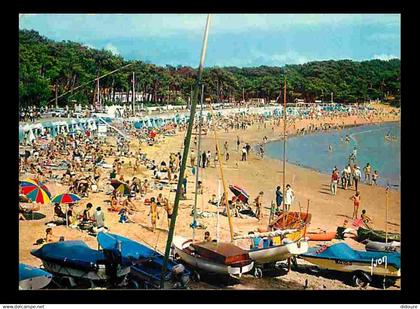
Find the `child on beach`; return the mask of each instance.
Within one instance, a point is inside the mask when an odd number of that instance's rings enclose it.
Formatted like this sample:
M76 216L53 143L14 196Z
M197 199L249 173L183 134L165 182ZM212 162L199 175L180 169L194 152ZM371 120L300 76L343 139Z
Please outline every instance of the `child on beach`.
M349 199L353 200L354 209L353 212L352 219L357 219L358 214L358 210L360 206L360 200L361 200L360 196L360 192L358 191L356 191L355 195L354 195Z
M366 227L371 228L368 224L372 224L373 223L371 218L366 215L366 211L367 210L363 209L361 214L361 218Z
M376 169L372 175L372 181L371 185L377 185L377 180L379 177L379 175L377 170Z

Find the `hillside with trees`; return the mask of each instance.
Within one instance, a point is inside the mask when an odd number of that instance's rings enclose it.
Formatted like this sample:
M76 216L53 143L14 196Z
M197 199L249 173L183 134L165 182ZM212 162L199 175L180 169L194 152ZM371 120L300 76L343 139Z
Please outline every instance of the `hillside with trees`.
M150 104L187 103L194 85L197 69L185 66L159 66L138 60L126 60L106 50L96 50L71 41L56 42L40 35L35 31L19 30L19 102L21 107L32 105L40 106L53 103L56 92L60 95L97 77L128 64L133 64L125 69L104 77L100 83L100 92L105 101L115 101L115 94L130 91L132 86L132 71L136 74L136 93L148 94L147 100ZM370 99L377 99L400 105L400 59L393 59L388 61L376 60L358 62L349 60L329 61L317 61L299 65L288 65L281 67L262 66L258 67L217 67L205 68L203 75L205 86L205 96L215 102L259 98L274 100L278 97L286 75L288 102L301 98L308 102L318 100L329 101L333 91L335 102L346 103L364 102ZM92 83L60 98L57 103L62 107L70 102L77 102L84 105L93 103L95 83Z

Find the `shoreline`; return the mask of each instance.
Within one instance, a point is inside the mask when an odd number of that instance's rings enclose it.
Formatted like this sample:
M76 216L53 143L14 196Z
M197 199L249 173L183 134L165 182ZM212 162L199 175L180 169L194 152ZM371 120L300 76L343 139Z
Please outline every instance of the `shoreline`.
M303 135L296 134L291 134L289 137L292 138L297 138L303 136L310 135L327 133L341 130L342 129L374 125L380 125L388 123L401 123L401 120L390 120L388 121L384 121L380 122L380 121L372 123L355 124L351 124L345 125L340 128L335 127L330 129L314 132L310 132ZM286 163L309 170L323 175L330 176L329 173L310 166L304 165L296 161L290 161L286 159ZM266 144L283 141L283 137L278 139L269 139ZM268 155L268 154L263 156L273 160L275 160L281 163L283 159L276 158ZM390 185L390 190L392 190L400 192L400 186L395 187ZM256 153L257 146L261 143L252 143L252 148ZM380 184L380 183L376 185L381 187L386 188L386 185ZM286 143L287 141L288 138L286 138Z

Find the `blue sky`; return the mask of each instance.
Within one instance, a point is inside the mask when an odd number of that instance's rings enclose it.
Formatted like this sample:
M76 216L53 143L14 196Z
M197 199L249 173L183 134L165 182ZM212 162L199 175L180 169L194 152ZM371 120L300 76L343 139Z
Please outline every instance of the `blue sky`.
M400 15L396 14L213 14L209 34L209 42L205 66L258 66L262 65L281 66L288 64L301 64L313 60L346 59L359 60L400 58ZM57 41L68 40L79 42L87 46L100 49L107 49L128 59L136 59L162 65L187 65L195 67L198 65L206 19L206 14L21 14L19 18L19 29L34 29L42 35Z

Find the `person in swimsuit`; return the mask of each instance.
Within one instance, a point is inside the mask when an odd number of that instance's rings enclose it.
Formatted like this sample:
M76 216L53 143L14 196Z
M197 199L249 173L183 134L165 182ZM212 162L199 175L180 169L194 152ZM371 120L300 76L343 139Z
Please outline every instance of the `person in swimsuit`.
M173 208L170 204L167 198L165 197L162 204L164 208L167 213L168 229L169 229L172 217L173 212Z
M158 218L159 220L158 207L154 197L152 197L151 200L150 210L148 216L152 215L151 216L152 231L155 232L157 220Z
M254 201L255 201L256 207L255 215L258 220L259 222L263 216L262 211L261 213L262 203L263 191L261 191L257 197Z
M352 217L352 219L357 219L358 210L360 205L360 192L358 191L356 191L355 195L354 195L349 199L353 200L354 204L354 209Z

